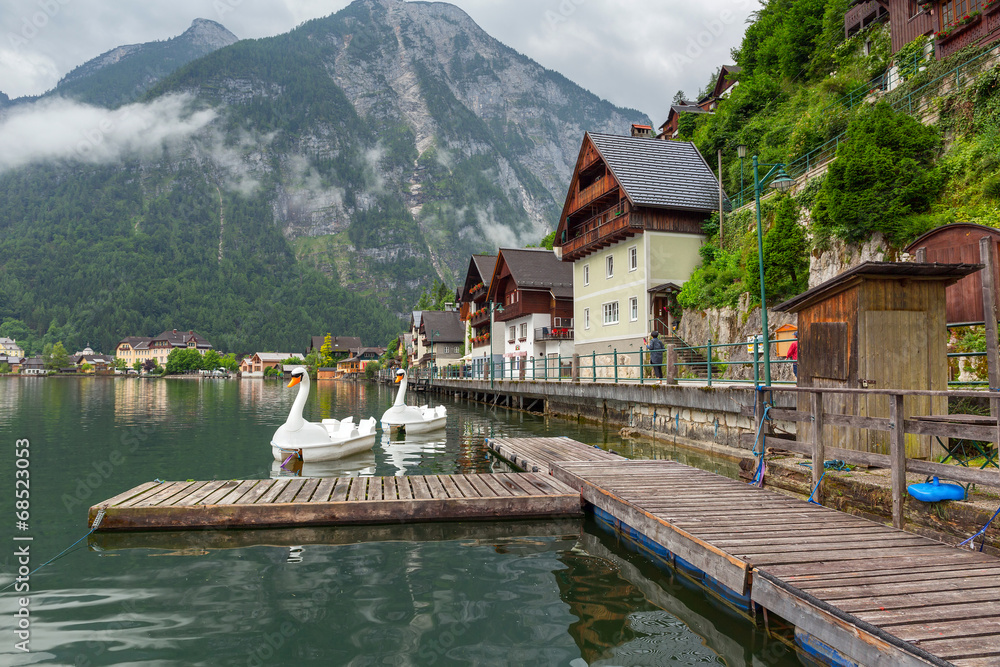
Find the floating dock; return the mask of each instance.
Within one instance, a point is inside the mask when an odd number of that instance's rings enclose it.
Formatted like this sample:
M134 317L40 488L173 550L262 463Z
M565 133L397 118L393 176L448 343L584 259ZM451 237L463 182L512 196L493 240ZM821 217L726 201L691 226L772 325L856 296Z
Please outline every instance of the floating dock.
M180 482L147 482L90 508L88 525L93 525L99 511L104 510L98 531L133 531L322 526L460 520L486 520L576 516L582 515L580 493L547 475L532 473L508 474L314 478Z
M760 607L780 615L810 636L802 640L803 648L832 663L846 657L865 666L955 665L965 667L1000 664L1000 559L949 545L671 461L607 460L564 460L549 463L555 478L578 490L595 515L641 547L689 574L693 573L726 600L748 610ZM554 446L566 447L567 439L562 439L514 439L490 439L489 448L520 468L520 461L542 461ZM576 452L588 456L592 448L576 442Z

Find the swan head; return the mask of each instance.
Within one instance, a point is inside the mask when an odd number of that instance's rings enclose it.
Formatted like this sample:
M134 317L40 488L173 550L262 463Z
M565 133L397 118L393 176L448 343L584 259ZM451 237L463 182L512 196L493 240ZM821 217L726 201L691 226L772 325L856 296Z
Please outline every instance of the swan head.
M394 383L399 384L406 375L406 371L401 369L397 370L395 379Z
M306 375L306 368L299 366L292 370L291 375L291 379L287 386L289 388L294 386L300 383Z

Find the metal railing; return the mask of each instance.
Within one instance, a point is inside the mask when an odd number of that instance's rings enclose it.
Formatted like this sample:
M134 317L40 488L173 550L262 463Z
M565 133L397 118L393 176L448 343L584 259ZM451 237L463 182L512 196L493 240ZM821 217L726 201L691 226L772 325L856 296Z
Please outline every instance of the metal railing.
M999 42L996 46L963 62L927 83L916 88L891 104L895 110L912 115L925 110L933 105L941 90L949 79L954 78L954 88L959 89L966 85L969 71L987 56L995 55L1000 47ZM787 162L786 171L793 179L798 179L815 169L824 166L834 159L840 144L847 141L847 132L845 131L810 150ZM869 84L864 84L827 107L827 109L840 105L845 105L850 109L866 100L871 93L877 91ZM736 210L754 201L754 185L750 184L730 199ZM887 85L892 79L888 73L881 75L885 83L878 86L879 90L885 91L892 86ZM913 75L897 75L897 82ZM872 89L863 97L859 94L862 89ZM963 72L967 76L963 80Z

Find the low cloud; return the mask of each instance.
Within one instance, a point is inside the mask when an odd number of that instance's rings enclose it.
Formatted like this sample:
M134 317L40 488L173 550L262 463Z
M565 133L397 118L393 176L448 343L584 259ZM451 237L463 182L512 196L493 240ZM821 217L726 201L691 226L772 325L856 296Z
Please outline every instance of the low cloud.
M113 164L128 158L156 156L165 149L182 144L204 129L217 117L216 111L209 109L192 109L191 95L169 95L145 104L133 104L111 110L60 98L12 107L0 117L0 172L33 164L48 162L77 162L89 164Z

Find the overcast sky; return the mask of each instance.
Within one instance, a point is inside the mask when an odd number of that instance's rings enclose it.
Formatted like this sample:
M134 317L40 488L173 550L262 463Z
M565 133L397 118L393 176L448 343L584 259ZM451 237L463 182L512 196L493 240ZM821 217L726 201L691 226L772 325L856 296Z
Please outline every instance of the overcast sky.
M753 0L452 0L492 36L617 105L640 109L657 125L665 121L667 109L677 89L695 96L719 65L730 62L730 49L740 43L748 14L760 6ZM12 97L43 93L74 67L114 47L172 37L184 31L196 17L220 22L240 38L258 38L286 32L304 21L333 13L349 4L349 0L135 0L0 0L0 90Z

